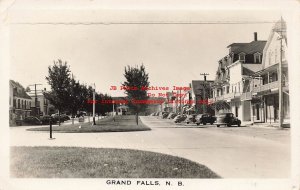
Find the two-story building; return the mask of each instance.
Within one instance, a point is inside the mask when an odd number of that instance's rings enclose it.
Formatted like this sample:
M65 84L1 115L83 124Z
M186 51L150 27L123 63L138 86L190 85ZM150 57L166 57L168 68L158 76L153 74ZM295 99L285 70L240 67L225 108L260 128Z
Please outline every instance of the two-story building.
M43 90L38 92L36 96L35 95L34 93L31 93L32 105L32 110L35 110L36 108L36 115L41 116L49 115L51 114L50 111L51 105L49 100L45 98L44 94L42 93L46 92L46 89ZM37 98L37 105L35 105L35 98Z
M9 83L10 92L9 97L9 117L10 125L14 125L16 124L16 120L21 120L31 115L31 108L32 102L31 98L26 92L23 86L19 83L13 80L10 80Z

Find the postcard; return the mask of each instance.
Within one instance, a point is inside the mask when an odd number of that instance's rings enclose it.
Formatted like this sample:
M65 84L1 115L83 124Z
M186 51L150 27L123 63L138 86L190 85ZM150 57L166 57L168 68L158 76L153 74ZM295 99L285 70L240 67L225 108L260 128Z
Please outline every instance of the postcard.
M1 115L1 155L2 165L0 189L159 189L163 190L172 189L299 189L300 182L298 109L299 101L299 42L300 26L299 1L261 2L219 1L215 3L203 1L193 2L139 2L77 1L73 2L65 1L8 1L1 4L1 62L1 85L4 89L2 103L4 111Z

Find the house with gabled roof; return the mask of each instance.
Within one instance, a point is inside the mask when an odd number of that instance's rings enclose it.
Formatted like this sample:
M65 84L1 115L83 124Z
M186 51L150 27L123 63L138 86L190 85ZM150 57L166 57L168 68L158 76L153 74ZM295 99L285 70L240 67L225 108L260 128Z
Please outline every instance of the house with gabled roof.
M9 83L10 92L9 97L9 117L10 125L16 125L16 120L21 120L31 115L31 107L32 101L31 97L27 94L24 87L19 83L13 80L10 80Z
M281 19L275 23L271 31L267 42L263 51L264 56L262 62L262 66L261 70L257 71L252 75L253 80L250 86L251 90L252 112L253 122L257 122L278 123L279 119L279 102L282 101L283 103L283 114L284 122L289 123L289 119L290 115L289 106L288 69L287 50L287 46L286 25L285 21ZM280 86L279 77L279 67L281 64L281 71L282 83L283 89L282 98L280 98L279 93L279 84ZM259 82L255 81L259 80Z

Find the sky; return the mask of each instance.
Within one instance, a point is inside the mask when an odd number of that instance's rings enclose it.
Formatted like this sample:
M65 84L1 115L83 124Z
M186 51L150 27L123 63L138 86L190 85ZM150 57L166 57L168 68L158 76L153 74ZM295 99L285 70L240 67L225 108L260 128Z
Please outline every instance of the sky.
M144 64L149 75L150 85L159 87L188 86L192 80L204 80L200 73L209 73L208 80L214 79L219 60L228 54L227 45L236 42L253 42L253 32L258 32L258 40L267 40L274 21L280 19L280 12L252 11L236 11L230 12L226 11L170 12L159 11L155 12L123 11L116 12L102 11L66 11L62 10L24 11L16 8L10 16L11 21L10 30L10 78L21 83L24 87L36 83L43 84L48 89L46 78L49 66L53 65L54 60L60 59L67 62L75 78L88 85L95 83L97 92L107 93L113 96L121 96L125 94L123 90L111 91L109 86L120 86L124 79L124 68L128 65L132 66ZM161 91L152 91L156 94Z

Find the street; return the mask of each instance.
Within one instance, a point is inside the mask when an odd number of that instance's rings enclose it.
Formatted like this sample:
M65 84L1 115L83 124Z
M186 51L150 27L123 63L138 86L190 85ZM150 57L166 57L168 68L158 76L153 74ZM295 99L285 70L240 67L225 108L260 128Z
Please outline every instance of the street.
M151 116L141 116L142 122L152 129L151 131L133 132L95 133L53 133L54 140L48 140L49 134L45 132L38 132L26 131L26 129L32 127L11 127L10 132L11 146L66 146L81 147L116 148L137 149L163 153L186 158L205 165L224 178L286 178L290 177L290 130L279 130L274 128L244 127L227 127L218 128L212 125L201 126L178 124L174 124L171 120L163 119Z

